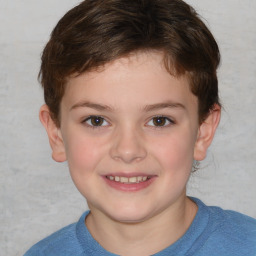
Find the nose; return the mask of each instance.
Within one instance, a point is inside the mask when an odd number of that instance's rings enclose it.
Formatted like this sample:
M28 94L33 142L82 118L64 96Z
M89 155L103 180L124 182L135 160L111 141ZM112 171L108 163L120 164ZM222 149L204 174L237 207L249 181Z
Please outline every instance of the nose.
M122 161L126 163L138 162L142 160L146 157L147 153L144 140L142 134L137 131L134 129L127 129L127 128L117 132L114 136L112 143L112 146L110 150L110 154L113 159L118 161Z

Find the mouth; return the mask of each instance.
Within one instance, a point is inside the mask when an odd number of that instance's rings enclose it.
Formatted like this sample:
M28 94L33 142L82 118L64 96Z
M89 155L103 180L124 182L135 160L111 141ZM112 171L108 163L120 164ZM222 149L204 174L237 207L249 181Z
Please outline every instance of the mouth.
M153 174L148 175L144 173L110 173L103 176L102 177L104 181L105 179L106 184L110 187L123 192L134 192L146 189L148 187L153 183L156 181L158 176Z
M108 175L110 176L106 176L107 179L111 181L113 181L124 184L138 184L146 181L152 178L152 176L136 176L130 177L118 176L114 176Z

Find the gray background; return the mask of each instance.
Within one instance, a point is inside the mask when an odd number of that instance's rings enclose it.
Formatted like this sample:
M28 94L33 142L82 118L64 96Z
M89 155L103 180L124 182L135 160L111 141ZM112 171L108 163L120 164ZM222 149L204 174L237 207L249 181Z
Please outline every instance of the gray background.
M62 15L70 8L77 4L77 0L14 0L8 1L0 0L0 159L0 196L1 200L0 217L0 255L22 255L32 244L65 225L75 221L87 207L85 201L73 185L68 172L67 164L58 164L53 162L46 134L38 119L38 109L43 102L42 91L37 81L37 76L42 48L46 42L53 27ZM256 120L255 116L256 102L256 0L188 0L205 19L219 43L222 55L222 64L219 71L220 93L224 108L221 122L214 143L210 149L207 159L202 164L202 169L192 176L189 185L189 195L197 196L210 205L219 205L226 209L233 209L252 216L256 218Z

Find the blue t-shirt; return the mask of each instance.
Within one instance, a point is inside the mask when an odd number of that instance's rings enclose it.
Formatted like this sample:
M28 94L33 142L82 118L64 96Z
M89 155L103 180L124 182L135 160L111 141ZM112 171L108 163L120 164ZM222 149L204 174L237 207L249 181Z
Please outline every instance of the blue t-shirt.
M185 234L173 244L160 252L153 255L158 256L207 256L256 256L256 220L252 218L233 211L225 211L218 207L209 207L204 204L198 199L191 198L198 206L198 211L191 225ZM105 250L90 234L85 224L85 219L89 212L88 211L83 214L78 222L70 225L56 232L33 246L24 256L102 256L112 256L116 255Z

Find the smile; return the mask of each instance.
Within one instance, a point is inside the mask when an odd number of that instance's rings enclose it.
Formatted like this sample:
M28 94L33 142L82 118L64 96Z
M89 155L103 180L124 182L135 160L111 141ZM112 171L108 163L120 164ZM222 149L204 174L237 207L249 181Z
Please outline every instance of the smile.
M147 181L147 180L151 178L148 176L137 176L131 177L115 176L106 176L106 178L112 181L113 181L126 184L135 184Z

